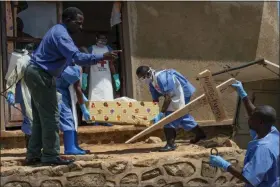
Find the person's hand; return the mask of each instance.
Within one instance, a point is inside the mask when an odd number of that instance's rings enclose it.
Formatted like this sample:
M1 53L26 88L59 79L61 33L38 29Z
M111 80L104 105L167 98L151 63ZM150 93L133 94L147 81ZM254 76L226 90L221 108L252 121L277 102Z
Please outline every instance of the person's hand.
M13 93L12 92L8 92L7 97L7 99L6 99L9 104L10 105L14 105L15 103L15 98Z
M238 93L238 94L240 97L242 99L248 96L247 95L247 94L243 87L241 82L239 81L235 81L237 82L231 85L236 89L236 90Z
M153 119L151 120L155 123L156 123L161 120L164 116L165 115L161 112Z
M83 73L82 73L82 90L86 90L87 86L87 82L89 81L87 81L88 75L89 74Z
M103 59L106 60L114 60L118 58L118 53L121 53L123 51L121 50L114 50L110 52L108 52L103 54Z
M220 156L210 155L210 165L214 167L219 167L225 169L223 170L227 170L227 169L231 164L225 160L221 157Z
M88 101L87 97L83 94L83 100L84 102L88 102Z
M85 105L86 104L81 104L80 107L81 109L85 120L88 121L90 120L90 114Z
M119 74L114 74L113 76L115 83L116 91L119 91L120 89L120 83Z

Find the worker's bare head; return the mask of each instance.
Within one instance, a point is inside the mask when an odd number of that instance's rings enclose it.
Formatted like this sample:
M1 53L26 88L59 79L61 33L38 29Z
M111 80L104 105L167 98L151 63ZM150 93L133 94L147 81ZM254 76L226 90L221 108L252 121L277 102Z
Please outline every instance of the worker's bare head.
M249 127L250 129L255 130L258 134L264 132L264 131L266 132L270 130L272 125L275 125L276 121L276 112L274 108L270 106L266 105L262 106L260 106L256 107L248 121Z
M70 7L66 9L65 9L62 14L62 20L64 24L65 24L67 29L70 34L75 34L73 33L81 32L82 28L82 27L84 20L83 12L79 9L75 7Z
M151 67L147 66L139 66L136 71L136 74L139 80L141 81L145 81L147 83L151 82L153 79L154 70Z
M104 47L107 43L108 39L106 34L104 33L97 33L96 38L96 44L97 46Z

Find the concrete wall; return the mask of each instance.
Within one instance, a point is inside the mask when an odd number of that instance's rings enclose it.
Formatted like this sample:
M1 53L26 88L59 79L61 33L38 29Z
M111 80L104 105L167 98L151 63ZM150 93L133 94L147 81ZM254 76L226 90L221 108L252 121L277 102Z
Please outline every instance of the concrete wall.
M208 69L213 72L221 70L227 67L237 66L254 60L260 57L264 57L273 62L278 63L278 39L277 9L276 2L168 2L128 2L127 6L129 30L132 72L133 96L138 99L149 100L151 99L148 93L147 87L143 86L136 80L135 71L139 65L149 65L156 69L169 68L174 68L185 75L198 89L196 96L201 93L201 88L199 84L195 79L196 75L203 70ZM234 117L236 102L236 95L228 95L223 99L229 119ZM260 74L265 78L276 77L262 68L255 70L250 69L249 72L257 73L252 76L247 73L243 76L235 75L237 79L244 81L253 81L252 77ZM192 114L198 120L209 120L214 119L209 107L206 107ZM216 80L219 82L232 77L229 75Z

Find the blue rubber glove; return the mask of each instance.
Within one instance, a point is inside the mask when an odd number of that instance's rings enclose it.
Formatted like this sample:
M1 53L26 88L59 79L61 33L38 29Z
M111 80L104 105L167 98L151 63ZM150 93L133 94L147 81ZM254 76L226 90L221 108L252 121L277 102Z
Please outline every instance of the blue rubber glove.
M119 91L120 87L120 83L119 74L114 74L113 76L115 83L116 91Z
M14 105L15 103L15 98L13 93L12 92L8 92L7 97L7 101L9 104L10 105Z
M243 87L241 82L240 81L236 81L236 83L231 85L234 87L235 87L237 91L239 96L240 96L241 99L245 98L247 95L247 94Z
M215 167L219 167L222 168L227 171L227 169L231 164L225 160L221 157L220 156L210 155L210 165Z
M89 74L83 73L82 73L82 90L86 90L87 86L87 82L89 81L87 81L88 75Z
M161 120L164 116L165 115L161 112L153 119L151 120L155 123L156 123Z
M83 95L83 100L84 102L88 102L88 100L84 94Z
M90 120L90 114L85 105L86 104L81 104L80 107L81 109L85 120L88 121Z

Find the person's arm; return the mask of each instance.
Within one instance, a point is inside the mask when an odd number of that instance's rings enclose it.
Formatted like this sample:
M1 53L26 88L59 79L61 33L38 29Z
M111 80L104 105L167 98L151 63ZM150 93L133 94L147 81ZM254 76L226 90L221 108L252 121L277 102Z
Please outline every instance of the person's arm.
M164 95L164 102L162 107L161 112L164 113L166 112L170 104L175 103L176 107L180 102L180 92L176 86L175 83L174 77L167 71L164 72L163 72L157 77L157 81L161 91Z
M165 96L164 94L164 100L161 110L162 113L165 113L167 110L169 105L171 104L172 100L170 95L166 94Z
M117 73L116 70L115 66L114 65L114 61L112 60L109 61L109 66L111 74L113 75ZM112 52L114 50L109 46L107 46L109 52Z
M243 182L247 184L251 184L250 183L242 174L243 173L237 170L237 169L230 165L227 169L227 171L233 175L235 177Z
M80 81L79 80L74 83L74 88L76 93L77 99L79 104L85 120L88 121L90 120L90 114L87 108L86 107L85 102L88 101L84 94L83 94Z
M68 61L73 62L78 65L83 66L95 64L99 61L102 60L111 60L117 58L117 54L115 54L119 51L114 52L110 52L103 54L88 54L80 52L79 50L75 45L72 39L71 38L63 37L59 37L58 40L57 44L59 50L62 54L67 60Z
M151 94L153 102L159 102L159 97L162 95L160 94L159 94L155 88L151 85L151 82L149 85L149 90Z
M78 81L74 83L74 87L76 94L78 102L80 105L84 104L84 99L82 98L84 98L82 90L80 81Z
M236 81L236 83L231 85L236 89L236 90L239 96L243 102L245 106L247 112L250 117L255 109L255 107L248 97L248 96L242 85L243 84L239 81Z
M217 167L223 168L224 170L229 172L234 176L244 182L253 186L258 186L263 180L267 174L267 173L270 169L273 163L273 159L268 148L264 146L258 146L252 157L248 163L246 163L242 171L243 172L241 172L236 169L227 161L222 158L223 157L212 155L210 157L210 165Z
M248 115L250 116L254 113L253 112L255 109L256 108L248 97L249 96L247 96L242 99L242 100L246 109Z

